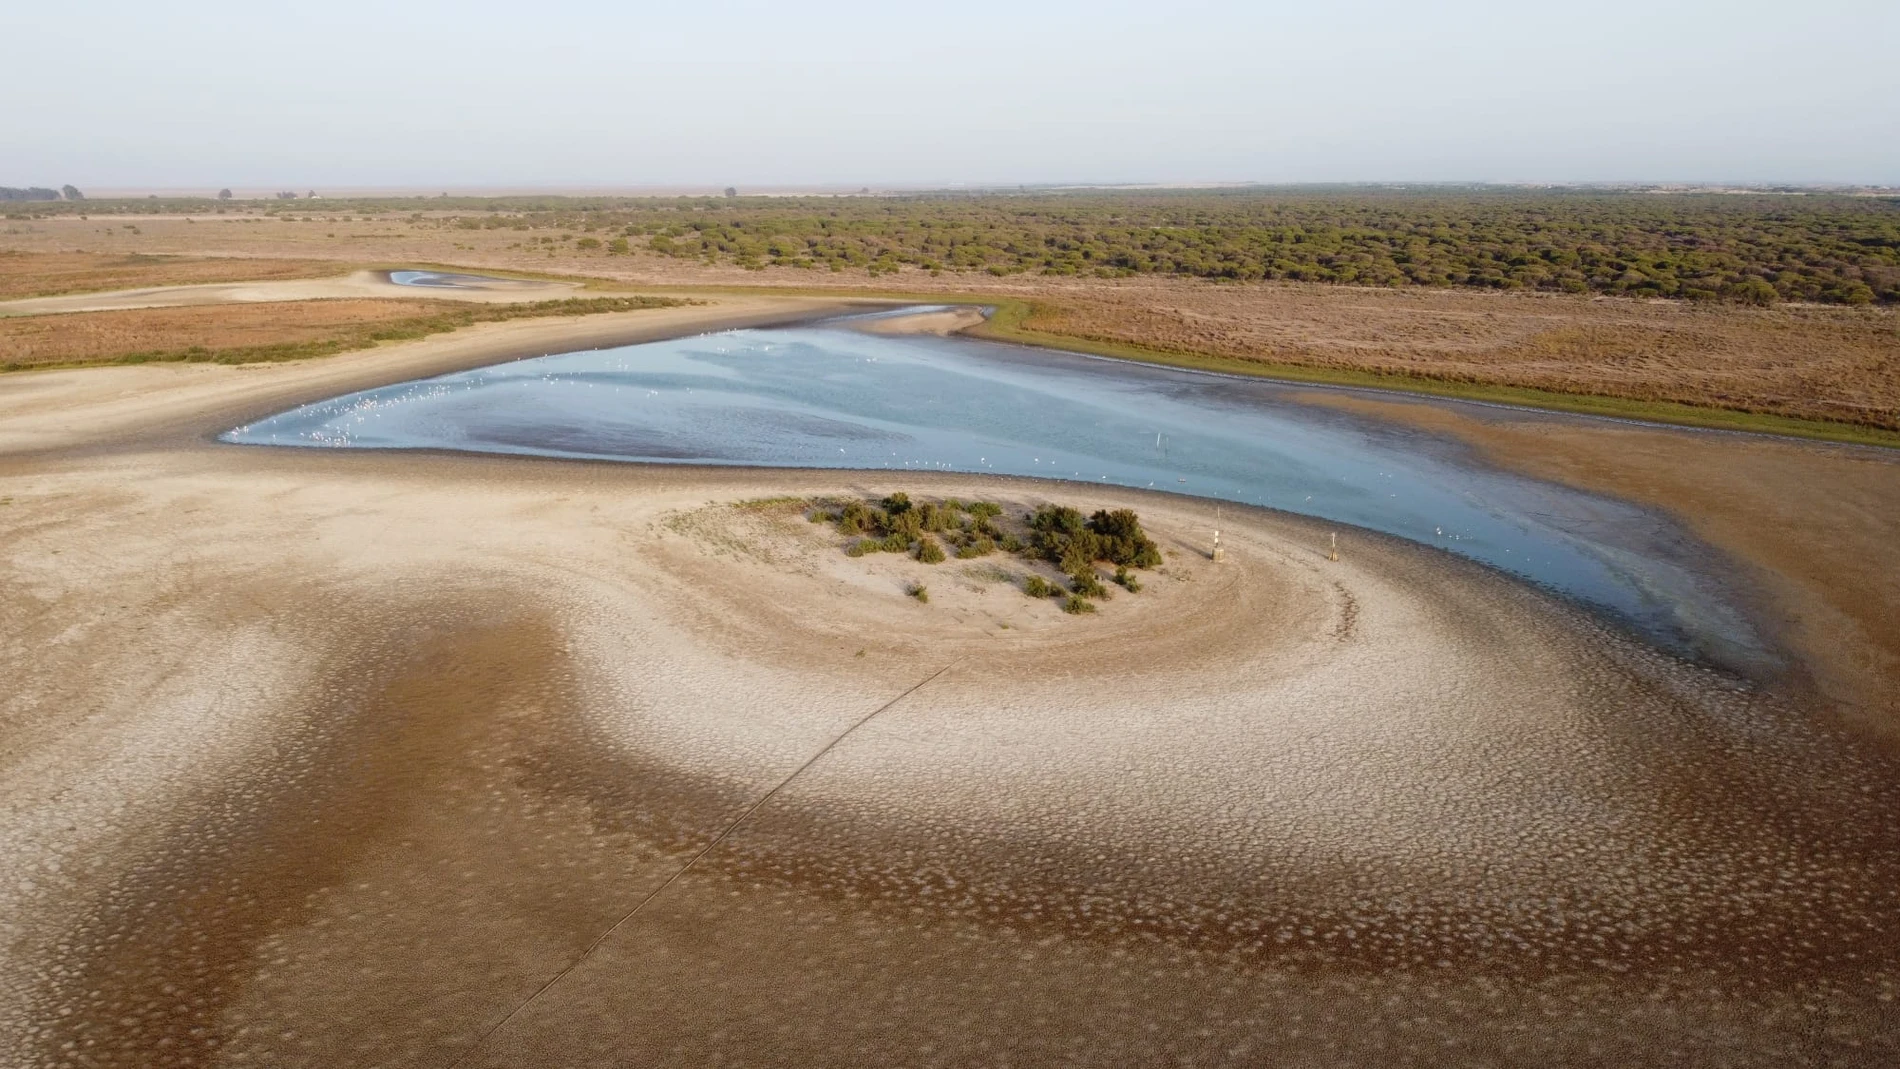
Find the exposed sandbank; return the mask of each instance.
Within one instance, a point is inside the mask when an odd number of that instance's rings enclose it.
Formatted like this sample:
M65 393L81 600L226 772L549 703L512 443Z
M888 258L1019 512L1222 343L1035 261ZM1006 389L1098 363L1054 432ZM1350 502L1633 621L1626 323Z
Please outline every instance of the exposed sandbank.
M945 336L982 324L985 318L981 308L964 306L897 316L887 316L864 320L853 325L858 329L871 333L891 335L912 334L930 334Z
M1204 560L1209 504L1137 491L974 477L657 467L512 458L221 447L213 433L288 404L527 351L814 314L824 305L758 298L564 324L531 321L291 366L114 368L20 376L0 386L0 664L0 947L0 1060L55 1061L70 1040L98 1064L441 1064L465 1051L618 923L612 938L485 1041L472 1064L861 1060L929 1064L1011 1061L1442 1064L1448 1056L1501 1064L1774 1064L1895 1058L1900 778L1881 753L1818 729L1797 707L1651 653L1525 587L1433 550L1348 531L1341 562L1326 561L1322 523L1229 506L1222 524L1229 562ZM974 564L843 558L824 529L746 499L890 490L1137 507L1170 556L1165 574L1091 618L1066 618ZM789 781L844 729L925 681ZM902 596L911 573L930 576L929 606Z
M1750 582L1772 599L1771 619L1787 643L1798 650L1818 694L1859 727L1900 744L1900 453L1749 435L1686 431L1628 422L1551 420L1495 406L1481 408L1368 397L1336 391L1306 391L1294 395L1305 402L1334 406L1455 436L1479 448L1486 460L1543 478L1634 501L1669 512L1709 544L1725 550L1748 569Z

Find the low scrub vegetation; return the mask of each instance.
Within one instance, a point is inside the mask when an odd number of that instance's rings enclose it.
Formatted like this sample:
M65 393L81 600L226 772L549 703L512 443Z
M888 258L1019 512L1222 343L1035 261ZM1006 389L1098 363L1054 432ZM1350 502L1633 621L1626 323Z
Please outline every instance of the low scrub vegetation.
M917 558L920 562L928 564L938 564L945 560L946 556L941 545L932 537L925 535L917 542Z
M1280 280L1365 286L1568 292L1732 302L1900 303L1900 200L1815 190L1763 190L1746 193L1589 188L1550 189L1474 186L1399 189L1361 186L1213 190L945 192L873 197L440 197L425 204L402 198L325 199L324 211L369 217L408 214L409 223L454 232L507 230L571 240L588 256L638 255L759 270L774 267L883 276L909 271L937 275L1091 277L1165 276L1216 281ZM11 204L19 216L206 212L220 203L207 197L98 201L56 200L39 188L38 199ZM272 219L312 211L306 202L252 206Z
M1083 569L1092 570L1095 561L1106 561L1114 565L1148 568L1161 564L1160 551L1141 529L1137 514L1130 510L1099 510L1085 520L1077 509L1050 504L1039 507L1026 521L1031 532L1029 548L1036 555L1072 575Z
M963 502L952 497L937 501L913 500L907 492L896 492L882 498L821 502L808 514L811 522L830 525L846 538L845 555L855 558L878 552L907 553L922 563L936 565L948 558L944 546L951 546L957 559L971 559L1004 552L1052 565L1068 578L1065 586L1033 573L1024 579L1022 589L1031 598L1063 598L1063 610L1072 614L1095 611L1094 602L1111 596L1097 569L1102 563L1114 567L1114 582L1132 594L1143 588L1132 569L1152 568L1163 562L1159 549L1142 528L1137 513L1127 509L1099 510L1088 516L1071 507L1047 504L1022 517L1020 524L1005 519L1003 507L991 501Z

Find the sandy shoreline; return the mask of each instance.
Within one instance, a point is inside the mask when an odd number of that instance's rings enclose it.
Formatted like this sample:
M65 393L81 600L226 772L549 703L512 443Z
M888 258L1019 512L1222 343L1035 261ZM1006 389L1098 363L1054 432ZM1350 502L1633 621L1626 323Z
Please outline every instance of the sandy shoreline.
M1900 573L1900 456L1889 450L1839 446L1752 435L1700 432L1622 421L1576 421L1544 418L1499 406L1469 406L1333 391L1300 391L1299 400L1341 408L1451 436L1477 448L1490 463L1663 510L1739 563L1747 581L1767 597L1767 622L1800 658L1796 667L1817 698L1860 731L1900 744Z
M1874 1065L1898 1055L1900 775L1877 747L1819 728L1802 708L1644 650L1575 611L1474 565L1392 539L1349 533L1342 562L1325 560L1321 522L1230 508L1223 566L1205 560L1206 506L1170 495L972 476L655 467L495 457L251 449L211 444L217 431L299 402L536 351L823 315L836 303L746 298L567 323L512 323L388 349L271 368L151 367L32 373L0 384L0 657L10 680L0 717L0 1061L38 1066L82 1049L93 1064L368 1064L703 1063L717 1056L817 1065L838 1056L926 1065L1013 1061L1441 1064L1448 1055L1503 1064L1776 1064L1823 1059ZM853 560L793 510L734 501L894 490L1137 507L1170 554L1164 575L1081 620L1025 598L988 563ZM902 595L913 574L930 578L929 606Z
M899 316L880 317L857 324L857 329L876 334L930 334L945 336L977 326L984 322L986 318L981 308L966 306Z
M176 446L192 440L207 440L239 423L337 394L552 352L627 344L705 331L796 322L883 303L801 298L718 298L703 305L595 315L577 319L532 319L482 325L412 343L374 348L316 360L228 367L209 365L147 365L112 369L88 368L17 373L8 377L0 391L0 460L75 446L98 448L108 443Z

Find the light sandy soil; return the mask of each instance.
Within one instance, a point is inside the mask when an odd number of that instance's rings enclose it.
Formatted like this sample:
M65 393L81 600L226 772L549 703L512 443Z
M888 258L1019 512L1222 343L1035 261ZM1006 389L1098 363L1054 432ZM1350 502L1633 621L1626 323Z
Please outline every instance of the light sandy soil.
M518 354L817 313L819 303L749 298L718 306L495 325L417 344L293 365L117 368L10 376L0 393L0 1060L17 1065L1233 1064L1338 1065L1877 1065L1900 1059L1900 766L1883 748L1829 729L1791 699L1662 658L1536 592L1428 549L1348 530L1332 563L1322 524L1260 511L1225 511L1226 563L1207 561L1208 509L1180 497L1022 480L592 464L513 458L217 446L216 431L303 400ZM1023 563L856 559L784 498L891 491L1138 508L1168 556L1146 590L1074 619L1015 590Z
M1309 403L1334 406L1455 436L1478 447L1487 461L1537 476L1649 505L1671 514L1707 543L1725 550L1748 570L1751 582L1768 594L1777 630L1801 653L1801 665L1826 701L1858 727L1900 743L1900 451L1808 443L1764 436L1682 430L1608 420L1546 419L1500 407L1376 399L1343 391L1302 391L1293 395Z
M25 453L172 431L184 435L204 434L228 412L227 429L273 405L282 408L377 384L385 384L518 357L626 343L831 311L841 312L879 303L760 296L710 298L700 305L595 315L576 319L530 319L480 325L418 341L309 361L235 366L173 364L24 372L8 376L0 385L0 452Z
M347 298L435 299L482 303L506 303L564 299L578 294L580 283L503 279L455 288L399 285L390 281L387 272L365 270L334 278L296 279L154 287L96 293L74 294L0 302L0 316L27 316L77 312L240 303L284 302Z
M929 334L944 336L968 329L984 322L985 318L982 309L966 307L864 320L857 328L870 333L891 335L906 334Z

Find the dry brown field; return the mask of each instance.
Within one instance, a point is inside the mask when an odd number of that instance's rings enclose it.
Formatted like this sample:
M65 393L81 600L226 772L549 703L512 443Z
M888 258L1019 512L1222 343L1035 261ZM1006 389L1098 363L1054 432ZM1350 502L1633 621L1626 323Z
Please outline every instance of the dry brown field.
M1900 325L1892 311L1819 307L1760 309L1621 299L1298 286L1130 286L1099 292L1068 293L1038 304L1026 325L1038 331L1125 344L1306 367L1422 377L1437 380L1715 407L1900 429Z
M748 270L670 258L637 247L627 255L578 248L573 241L534 245L513 230L456 230L443 212L371 219L314 213L294 219L140 219L131 225L70 218L9 223L0 234L0 250L51 254L46 271L91 257L96 280L116 261L128 286L185 280L185 271L214 271L217 257L245 257L245 264L222 264L250 278L322 270L321 262L441 264L582 276L643 286L770 287L913 294L991 295L1032 302L1026 328L1049 335L1326 371L1408 375L1449 383L1543 390L1644 402L1660 401L1900 430L1900 315L1891 309L1803 305L1765 309L1583 296L1379 289L1282 283L1236 284L1149 278L1106 280L931 273L909 267L894 275L779 268ZM162 262L140 274L127 258L133 253L194 258ZM31 273L30 259L0 254L5 270Z
M200 257L133 253L71 252L39 252L28 254L0 247L0 300L83 292L208 283L321 277L342 273L344 266L332 261L267 258Z
M207 359L218 352L354 340L368 328L412 321L441 313L439 302L365 299L210 305L0 318L0 369L117 361L133 354L146 354L152 359L181 358L189 350L200 350Z

